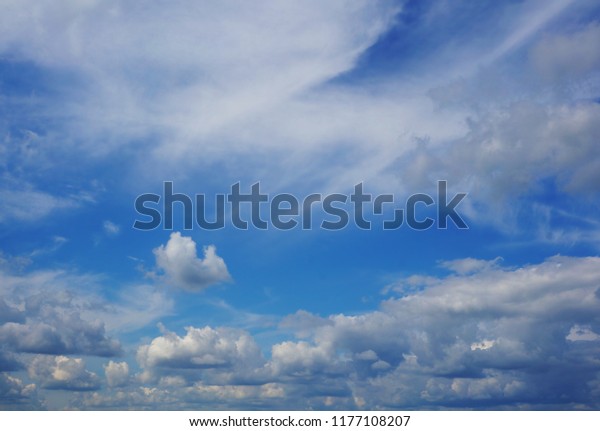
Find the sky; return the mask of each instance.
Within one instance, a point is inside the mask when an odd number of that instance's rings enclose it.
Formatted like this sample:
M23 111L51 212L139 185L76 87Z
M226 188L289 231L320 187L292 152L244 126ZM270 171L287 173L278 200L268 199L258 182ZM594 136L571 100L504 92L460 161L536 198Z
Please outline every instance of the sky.
M0 0L0 410L171 410L427 410L450 409L597 410L600 405L600 4L594 0L452 1L447 0L217 1L61 0ZM256 183L271 200L275 195L351 194L358 183L372 196L387 194L395 198L379 216L367 208L370 230L351 223L339 230L322 229L319 221L336 219L317 210L311 229L237 228L230 219L237 211L227 206L222 230L185 225L181 203L174 206L172 228L136 229L133 223L149 219L135 209L136 198L151 193L165 200L164 182L172 182L175 193L205 196L210 220L214 215L215 195L230 193L236 183L244 194ZM418 204L415 217L437 219L430 229L384 229L382 224L415 193L430 194L439 206L438 181L447 180L448 197L466 193L456 209L468 227L462 229L449 217L446 229L440 228L434 207ZM356 211L348 200L343 206L353 221ZM238 214L250 220L248 204Z

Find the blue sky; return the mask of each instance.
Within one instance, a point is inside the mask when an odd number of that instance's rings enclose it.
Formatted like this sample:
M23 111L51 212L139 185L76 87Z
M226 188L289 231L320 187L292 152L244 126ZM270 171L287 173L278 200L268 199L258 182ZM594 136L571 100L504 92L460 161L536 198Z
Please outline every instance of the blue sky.
M371 1L297 2L257 1L150 2L109 0L77 1L0 1L0 409L598 409L600 397L600 198L600 6L594 1ZM174 229L135 230L134 200L143 193L162 194L163 181L173 181L176 192L212 197L239 182L245 193L258 181L266 194L291 193L300 199L312 193L350 193L358 182L372 195L389 193L401 204L413 193L435 193L437 180L448 180L449 194L469 193L459 207L469 227L425 230L346 227L340 231L255 229L185 230L178 210Z

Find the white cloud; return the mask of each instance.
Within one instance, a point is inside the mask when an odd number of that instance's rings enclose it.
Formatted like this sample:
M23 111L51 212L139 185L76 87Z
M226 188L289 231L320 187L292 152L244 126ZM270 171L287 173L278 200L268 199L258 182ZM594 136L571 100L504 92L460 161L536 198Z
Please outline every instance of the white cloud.
M233 328L215 328L207 327L201 328L187 327L185 335L181 336L168 331L162 326L163 335L152 340L147 344L141 345L137 351L137 360L143 371L137 375L138 380L144 384L151 384L168 387L172 386L183 387L195 384L223 386L234 385L258 385L269 383L268 372L264 367L265 360L258 345L252 336L245 331Z
M30 363L28 367L29 377L38 382L42 388L54 390L86 391L97 390L100 386L100 381L97 375L85 369L85 362L80 358L71 358L64 356L36 356Z
M496 340L484 340L480 342L471 343L471 350L487 350L491 348L496 344Z
M105 376L109 386L114 387L120 387L124 386L128 383L129 379L129 365L125 362L119 362L109 361L104 367Z
M387 2L313 2L296 5L278 2L209 2L195 8L182 1L144 6L118 0L67 2L59 9L49 0L4 1L0 24L0 54L59 76L68 74L69 90L53 101L37 95L31 118L50 116L57 127L48 134L46 149L104 155L132 142L144 142L143 170L130 169L134 178L147 171L153 178L168 171L184 177L201 164L226 160L236 176L266 175L280 187L300 184L341 190L365 179L402 192L444 177L471 193L471 214L505 222L519 211L505 202L540 190L540 180L556 180L558 191L575 196L598 193L600 114L594 81L578 81L556 100L555 85L596 74L598 26L594 24L568 34L550 34L536 41L536 35L572 1L559 0L542 9L539 2L512 3L499 14L509 22L484 43L485 57L478 42L450 45L439 62L449 60L441 76L434 60L421 62L419 74L356 86L329 80L353 68L363 52L389 28L397 7ZM184 336L167 332L141 345L137 354L143 373L123 384L125 363L109 363L105 371L108 381L119 382L110 399L87 393L88 406L114 405L176 407L215 399L216 406L227 406L228 399L259 406L265 396L287 397L289 407L348 406L366 408L431 405L457 407L469 400L481 400L487 406L564 402L559 393L570 399L598 399L597 359L598 355L598 258L555 258L540 264L512 269L471 258L442 263L455 273L447 277L411 276L390 285L386 291L403 294L370 313L321 317L303 311L282 321L280 331L291 329L301 339L278 340L265 360L251 334L228 328L187 328ZM0 359L7 371L18 367L13 352L113 355L120 350L113 331L136 329L171 311L173 302L152 286L128 286L112 305L99 294L98 280L65 271L34 271L22 275L1 271L0 338L8 351ZM26 172L40 172L40 135L27 130L27 140L6 163L7 145L0 145L0 166L16 165L23 173L0 191L0 221L33 221L78 204L75 196L55 196L36 187ZM199 290L230 279L225 263L209 245L199 259L194 241L177 233L153 252L166 280L186 290ZM31 374L47 387L81 390L98 387L97 375L87 372L80 359L36 357ZM525 66L509 56L532 43L529 61L550 86L524 89L538 76L523 76ZM1 374L0 390L9 400L27 396L27 385L10 375ZM4 109L20 102L2 99Z
M67 353L88 354L102 356L113 356L121 353L121 346L118 341L106 336L103 322L97 321L88 322L82 319L78 313L74 312L66 316L59 313L55 310L45 310L36 317L45 319L42 321L31 321L24 323L7 322L0 327L0 340L8 347L17 352L54 354Z
M103 222L103 228L105 232L106 233L113 236L118 235L120 231L120 227L114 223L108 220L107 220Z
M421 147L397 159L395 165L404 183L417 189L437 178L444 178L458 191L470 193L461 206L462 214L480 222L491 222L495 225L506 230L516 230L525 223L533 230L534 235L546 228L547 220L539 215L530 216L540 211L539 198L535 195L553 191L547 184L555 184L557 192L577 198L582 198L598 192L600 151L596 143L600 138L600 105L590 102L583 102L548 106L530 101L519 101L505 108L487 111L468 120L469 130L463 137L451 140L446 146L424 142ZM594 226L585 230L593 236ZM562 228L569 228L570 223L562 224ZM417 156L421 163L414 163Z
M502 259L498 257L492 260L485 260L470 258L459 259L441 262L440 266L462 275L472 273L479 272L496 268Z
M262 356L259 348L251 336L244 331L228 328L214 328L206 327L202 328L186 327L186 334L182 337L174 333L164 330L164 335L153 339L151 343L140 347L137 354L138 362L143 366L149 368L155 367L178 368L218 368L257 364L262 361Z
M276 344L272 347L272 358L270 364L275 375L279 375L312 376L328 369L336 367L335 353L328 344L312 345L304 341L296 342L287 341L282 343Z
M286 319L280 329L296 332L307 340L286 339L271 344L271 353L264 358L252 334L234 328L188 327L182 336L168 331L137 348L137 359L142 371L130 379L127 384L104 393L92 393L82 398L80 407L93 408L122 405L131 408L159 406L176 409L213 399L211 406L223 408L257 406L285 408L364 408L455 407L516 408L520 406L570 408L573 402L588 400L584 407L596 408L593 395L597 389L597 357L600 347L597 331L600 326L600 259L556 256L541 263L517 268L505 268L497 264L462 274L453 273L420 291L384 301L379 310L355 315L338 314L323 318L304 312ZM105 367L108 376L111 371L123 371L126 363Z
M86 311L101 306L102 300L94 295L96 279L90 276L71 274L61 271L38 271L22 274L14 274L0 270L0 294L14 304L19 304L19 309L10 306L11 318L0 326L0 339L6 348L16 352L59 354L73 353L106 356L112 356L121 353L121 346L118 341L106 334L104 322L97 318L84 318ZM91 291L86 294L75 295L73 289L77 287L92 287Z
M115 337L117 332L132 332L172 312L173 301L163 290L151 285L124 285L111 302L102 293L104 281L100 274L80 274L73 271L52 270L18 271L0 268L0 334L0 338L6 349L18 352L57 354L80 354L110 357L121 353L121 345Z
M153 250L158 268L164 271L168 281L181 288L192 291L200 291L214 284L232 280L224 260L216 254L216 249L213 244L203 248L204 258L197 258L196 244L191 237L184 237L178 232L174 232L167 243Z
M596 341L600 340L600 335L596 333L588 326L574 325L570 330L568 335L566 337L567 340L572 341Z
M72 2L57 11L46 0L31 0L27 6L12 2L5 4L0 24L0 50L49 68L68 68L94 83L88 89L89 99L82 93L63 108L82 119L86 129L71 124L72 131L89 137L114 130L129 137L146 133L148 127L160 132L169 131L171 138L160 154L181 157L184 153L207 154L218 149L206 137L249 117L272 111L283 100L352 68L361 53L388 28L398 7L385 1L338 1L325 3L312 0L299 5L266 0L253 5L237 0L226 2L211 1L192 7L183 0L171 1L169 5L155 4L141 8L132 3L120 1L108 1L88 3ZM101 152L107 149L92 145L93 152Z

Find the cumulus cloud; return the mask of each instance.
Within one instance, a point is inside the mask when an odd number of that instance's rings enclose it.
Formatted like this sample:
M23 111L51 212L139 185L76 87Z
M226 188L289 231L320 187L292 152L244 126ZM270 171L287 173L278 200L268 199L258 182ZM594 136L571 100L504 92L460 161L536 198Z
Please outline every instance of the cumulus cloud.
M121 347L118 341L110 338L105 333L104 323L98 321L90 322L83 320L76 312L66 316L57 315L52 312L46 314L50 318L49 323L43 322L33 322L21 324L13 323L6 323L0 327L0 339L6 346L14 351L28 353L63 354L87 354L101 356L113 356L121 353Z
M506 109L469 120L469 134L454 142L451 147L438 150L430 147L427 152L421 152L420 157L431 159L422 166L435 166L437 174L463 185L470 185L474 195L484 192L487 197L506 198L511 192L515 195L534 190L539 186L536 182L543 178L557 178L559 187L568 192L587 192L597 184L594 167L600 157L595 143L600 138L600 106L594 103L582 102L578 104L550 108L531 102L517 102ZM417 179L427 178L428 172L424 171L415 172L413 168L406 176L406 181L411 181L411 174ZM412 158L408 156L401 161L408 162ZM462 168L469 165L467 170Z
M579 211L566 204L560 207L544 200L543 196L551 195L581 202L595 211L597 206L588 197L598 193L600 153L596 144L600 138L600 105L590 101L550 106L530 101L520 101L492 110L484 110L467 121L469 130L463 137L452 140L445 146L425 141L417 148L398 158L395 165L405 183L416 189L434 183L434 178L444 178L458 190L469 193L469 198L464 201L463 214L479 223L490 223L505 231L517 232L527 226L527 235L539 240L561 242L577 240L594 242L598 234L597 220L582 220Z
M276 385L277 405L283 408L327 407L332 408L398 408L422 406L450 407L473 406L496 408L503 406L570 408L576 403L589 408L597 408L592 396L597 378L597 356L600 351L600 294L600 260L594 257L578 258L556 256L538 264L515 268L503 268L497 260L484 264L474 259L455 260L449 266L459 270L418 291L384 301L379 310L355 315L338 314L323 318L304 311L282 320L282 328L302 336L305 340L290 339L272 344L269 357L263 357L253 337L246 332L230 328L188 328L182 337L163 328L163 334L138 349L137 358L142 370L138 381L156 385L144 398L139 388L130 385L122 395L133 405L171 394L170 403L178 399L185 405L203 392L231 393L232 386L243 382L253 387L240 392L240 403L263 403L265 385ZM110 401L99 394L87 400L101 405Z
M5 373L0 373L0 408L8 410L14 410L40 408L41 404L37 399L37 389L35 384L26 384L20 379Z
M299 378L307 377L311 380L320 375L330 373L341 374L340 362L337 357L332 345L325 343L314 344L304 341L292 342L294 341L287 341L273 345L272 350L271 360L269 364L275 376L281 377L288 376Z
M162 245L153 251L156 258L156 264L166 275L168 281L178 287L192 291L199 291L215 284L232 280L224 260L216 254L216 248L213 244L203 248L204 258L197 258L196 244L191 237L184 237L178 232L173 232L166 245Z
M125 362L119 362L109 361L104 367L105 376L109 386L114 387L119 387L124 386L128 383L129 377L129 365Z
M120 343L106 334L104 323L98 319L84 319L82 314L93 305L86 300L94 301L91 295L82 301L62 284L68 282L90 283L87 277L69 276L61 272L50 271L19 275L0 273L0 279L4 282L3 289L7 298L11 298L13 302L22 304L22 311L7 306L3 299L0 307L9 309L4 318L5 322L0 325L0 339L5 347L15 352L58 354L74 353L105 356L113 356L121 353Z
M210 381L211 379L233 381L253 379L252 373L262 366L264 361L260 349L250 334L241 330L230 328L215 328L207 327L201 328L187 327L185 336L180 336L163 328L163 335L152 340L149 344L140 346L137 352L137 361L150 373L146 376L153 378L172 374L172 370L212 370L214 373L203 373L204 379ZM198 376L198 372L191 372L192 376ZM183 373L179 376L191 375Z
M452 275L420 293L384 302L381 311L359 316L331 316L334 325L325 326L314 335L317 343L335 347L337 351L365 352L366 346L393 367L383 376L374 378L371 386L366 379L357 383L362 388L357 395L377 406L391 406L395 403L428 403L452 405L465 400L484 399L493 404L532 402L560 403L563 395L568 392L572 400L579 399L581 384L594 377L593 358L600 347L597 343L590 349L569 345L565 337L573 338L576 332L580 338L594 342L590 330L582 329L580 325L598 326L598 312L600 304L596 295L600 275L597 258L577 258L555 257L541 264L516 269L486 268L472 274ZM577 382L560 379L561 373L570 374ZM390 398L375 395L377 390L383 390ZM547 358L553 358L552 366L548 366Z
M578 200L600 191L598 83L597 23L557 35L544 27L573 2L566 0L501 5L491 13L501 24L475 39L472 26L446 46L440 46L435 29L439 24L456 24L451 6L433 6L412 27L401 23L396 28L403 36L425 38L417 65L411 52L394 51L402 61L389 77L389 63L369 70L369 83L351 74L332 81L355 67L363 54L392 26L399 6L385 1L310 2L301 6L269 0L261 3L212 1L195 8L180 0L146 6L124 1L68 2L58 10L50 0L4 1L0 24L0 54L26 70L53 74L42 92L0 98L2 113L27 105L29 118L7 115L6 135L27 120L48 128L46 139L29 130L19 148L7 137L0 145L0 167L17 167L0 192L0 222L35 220L78 205L79 197L53 195L36 184L47 179L42 156L72 154L89 164L127 145L144 145L143 170L123 163L139 182L167 171L184 177L214 162L230 166L236 178L261 173L280 186L332 188L339 191L365 179L401 192L426 186L442 177L471 194L466 209L479 220L509 220L516 206L523 206L534 224L535 193L554 189ZM253 335L235 328L187 327L183 336L168 331L142 344L136 354L142 372L131 376L127 362L108 362L104 371L110 388L99 392L100 378L67 354L113 356L122 352L114 331L136 329L172 311L172 301L149 284L124 288L113 305L99 294L98 280L65 271L34 271L22 274L0 271L0 370L0 405L30 401L35 388L12 375L35 354L28 367L29 375L44 388L86 391L81 407L119 406L175 408L213 402L212 407L275 405L284 408L381 408L482 406L599 407L600 381L597 370L600 290L597 258L556 257L539 264L505 269L499 263L470 258L441 263L453 273L445 277L415 274L391 284L384 291L392 296L377 311L319 317L303 310L284 319L269 354L262 355ZM155 249L156 265L169 284L195 292L231 278L224 261L210 245L199 258L194 241L175 232L166 244ZM530 198L529 203L515 201L514 196Z
M100 380L96 374L86 370L84 360L80 358L72 358L64 356L37 356L29 363L28 370L29 377L39 383L42 388L53 390L86 391L97 390L100 386Z
M8 305L5 300L0 298L0 325L9 322L14 322L21 323L25 321L25 316L23 312L14 307Z

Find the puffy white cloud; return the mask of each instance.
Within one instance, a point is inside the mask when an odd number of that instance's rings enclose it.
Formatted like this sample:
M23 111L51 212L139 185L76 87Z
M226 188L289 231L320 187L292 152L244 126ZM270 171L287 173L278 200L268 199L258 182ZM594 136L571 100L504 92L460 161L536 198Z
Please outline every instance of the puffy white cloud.
M197 258L196 244L191 237L184 237L178 232L173 232L167 244L154 249L157 267L165 272L168 281L181 288L192 291L198 291L215 284L232 280L224 260L216 254L216 249L213 244L203 248L204 258Z
M124 386L128 383L129 379L129 365L125 362L119 362L109 361L104 367L105 376L109 386L114 387L119 387Z
M577 403L580 407L597 408L594 396L600 387L597 383L600 321L600 259L556 256L541 263L517 268L504 268L495 260L489 265L475 259L456 260L449 266L469 270L454 272L417 291L384 301L379 310L355 315L313 316L303 311L282 320L280 331L293 332L307 340L289 339L272 343L270 354L264 358L252 334L235 328L188 327L182 336L163 329L163 334L138 348L137 359L142 371L121 387L87 395L80 400L80 408L104 408L121 405L130 408L185 408L209 402L216 408L245 408L263 406L282 408L388 408L429 407L532 408L571 408ZM105 366L106 373L123 371L125 363Z
M312 376L336 367L336 362L335 353L331 347L325 344L321 344L316 346L303 341L295 342L287 341L282 343L276 344L272 347L272 355L270 364L275 375L279 375Z
M29 363L28 370L29 377L38 382L42 388L54 390L85 391L97 390L100 386L100 380L96 374L86 370L84 360L80 358L72 358L64 356L37 356Z
M572 341L596 341L600 340L600 335L596 333L588 326L575 325L570 329L569 333L566 337L567 340Z
M74 354L109 357L122 354L123 350L116 334L138 329L157 318L169 313L173 302L162 290L150 285L125 286L111 303L102 295L103 281L101 276L70 271L29 270L26 265L19 264L19 259L1 255L0 260L0 355L0 405L11 409L40 408L41 404L32 388L37 387L10 373L27 369L30 378L43 389L61 389L69 391L90 391L100 388L100 380L96 374L86 371L84 361L66 356ZM107 380L112 387L119 387L127 383L128 364L111 361L106 371ZM45 251L42 249L30 254L36 255ZM54 356L34 356L30 354L58 355ZM49 408L57 408L61 406L53 404ZM139 301L142 294L145 300Z
M212 374L206 373L201 375L210 380L209 376L219 379L224 378L228 380L253 379L252 375L264 362L260 349L253 338L246 331L230 328L215 328L207 327L201 328L187 327L185 336L180 336L163 328L164 335L153 339L150 343L139 347L137 353L137 360L146 370L159 375L173 373L168 370L214 370ZM192 372L191 375L198 376L198 372ZM221 371L228 375L220 376Z

